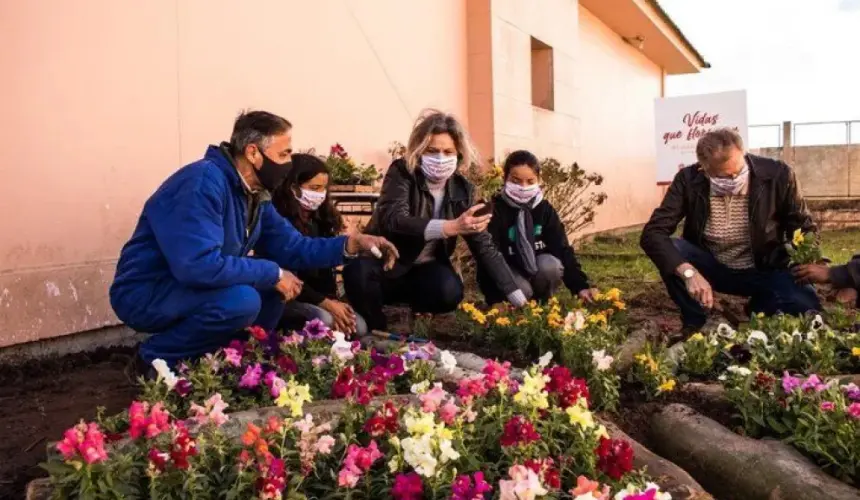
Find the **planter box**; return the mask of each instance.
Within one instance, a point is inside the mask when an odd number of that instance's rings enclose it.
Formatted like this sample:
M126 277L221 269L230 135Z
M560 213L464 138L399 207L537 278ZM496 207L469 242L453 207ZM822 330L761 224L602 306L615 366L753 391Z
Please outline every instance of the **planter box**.
M369 193L375 191L374 187L369 185L329 185L329 191L334 192L352 192Z

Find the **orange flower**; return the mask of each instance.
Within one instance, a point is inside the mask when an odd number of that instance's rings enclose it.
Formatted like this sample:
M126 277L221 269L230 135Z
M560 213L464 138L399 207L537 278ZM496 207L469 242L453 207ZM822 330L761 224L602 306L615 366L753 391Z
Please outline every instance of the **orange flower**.
M246 446L252 446L260 437L261 429L252 423L248 423L247 430L242 436L242 443Z

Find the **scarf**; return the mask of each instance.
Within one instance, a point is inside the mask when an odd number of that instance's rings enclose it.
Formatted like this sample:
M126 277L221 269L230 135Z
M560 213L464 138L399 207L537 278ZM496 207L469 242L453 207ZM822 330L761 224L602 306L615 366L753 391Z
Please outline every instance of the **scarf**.
M538 270L534 248L535 244L535 240L533 220L531 210L537 206L543 199L543 194L540 193L527 203L522 204L518 203L509 197L506 193L502 192L501 199L509 206L518 210L516 226L516 234L514 243L519 265L529 279L536 275Z

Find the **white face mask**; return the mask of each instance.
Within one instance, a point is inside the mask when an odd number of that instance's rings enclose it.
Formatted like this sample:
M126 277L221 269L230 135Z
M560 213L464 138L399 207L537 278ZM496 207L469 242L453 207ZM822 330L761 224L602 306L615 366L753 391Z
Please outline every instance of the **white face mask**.
M301 206L306 210L313 211L319 208L326 198L326 192L325 190L321 192L305 189L301 189L301 196L295 196Z
M457 156L452 156L432 155L426 154L421 156L421 170L430 182L439 182L447 180L457 169L458 160Z
M528 186L523 186L510 182L505 182L505 192L509 198L518 203L523 204L527 203L532 200L541 193L541 188L539 184L535 184Z

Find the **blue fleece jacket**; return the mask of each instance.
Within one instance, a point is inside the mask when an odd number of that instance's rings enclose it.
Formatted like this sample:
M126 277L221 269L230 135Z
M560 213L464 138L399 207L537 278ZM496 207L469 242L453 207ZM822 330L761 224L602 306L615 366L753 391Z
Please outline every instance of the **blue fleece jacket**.
M189 288L220 288L235 285L250 285L260 290L271 289L279 280L279 268L295 270L332 267L343 264L345 237L327 238L307 238L276 212L269 200L262 201L258 219L248 226L249 196L245 193L239 173L222 147L210 146L203 159L187 165L168 178L146 202L134 233L121 252L114 282L111 288L111 303L121 320L128 322L125 317L146 309L145 302L157 284L161 289L172 284ZM247 256L252 249L256 258Z

